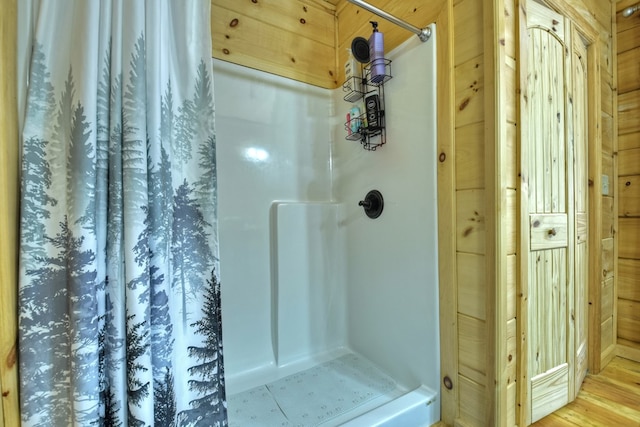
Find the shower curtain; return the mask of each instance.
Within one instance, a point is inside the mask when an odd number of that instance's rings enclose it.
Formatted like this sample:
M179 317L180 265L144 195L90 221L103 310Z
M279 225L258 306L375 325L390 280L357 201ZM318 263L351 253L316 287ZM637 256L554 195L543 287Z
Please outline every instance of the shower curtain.
M20 5L22 37L28 46L22 142L19 311L19 344L21 413L24 426L227 426L221 335L220 286L218 279L216 200L216 170L209 0L144 1L108 0L95 1L35 0Z

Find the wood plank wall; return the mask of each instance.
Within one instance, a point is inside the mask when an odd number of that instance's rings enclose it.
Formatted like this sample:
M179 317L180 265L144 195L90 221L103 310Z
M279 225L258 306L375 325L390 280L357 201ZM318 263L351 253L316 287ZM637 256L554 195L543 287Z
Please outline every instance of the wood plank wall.
M485 171L485 54L483 16L485 2L474 0L453 0L455 89L455 186L456 219L455 230L456 239L457 303L458 374L457 380L458 394L456 425L465 426L486 425L489 414L489 405L493 389L489 385L490 368L488 364L488 355L494 352L487 347L490 340L488 328L488 307L495 306L488 292L487 273L488 260L486 256L487 222L493 219L486 214L488 206L485 187L494 181Z
M336 44L336 12L334 4L321 0L264 1L250 0L211 0L211 22L213 50L212 56L215 58L326 88L334 88L342 81L338 79L335 48Z
M20 426L18 401L17 358L16 354L17 326L16 301L17 283L18 179L18 133L16 85L17 4L17 0L2 0L0 18L0 88L0 237L0 311L0 384L2 400L0 407L0 426Z
M600 202L594 205L601 211L600 246L591 245L589 251L601 251L601 268L599 295L600 303L590 326L601 332L593 344L590 367L591 373L596 374L607 365L615 355L615 344L616 327L614 298L616 277L615 258L617 240L616 233L617 185L615 176L617 143L614 129L616 113L614 108L615 82L615 19L612 6L609 1L593 0L585 0L585 5L595 18L595 23L599 31L601 94L600 128L601 132L601 157L600 174L609 180L609 191L605 195L602 190L602 182L590 192L589 198L598 197ZM590 176L591 181L597 184L599 180ZM592 166L590 173L595 172Z
M616 183L619 197L618 214L619 241L618 245L617 334L618 352L622 355L640 361L640 204L640 11L627 18L622 17L622 10L637 3L635 0L621 0L616 3L617 45L617 59L618 171Z

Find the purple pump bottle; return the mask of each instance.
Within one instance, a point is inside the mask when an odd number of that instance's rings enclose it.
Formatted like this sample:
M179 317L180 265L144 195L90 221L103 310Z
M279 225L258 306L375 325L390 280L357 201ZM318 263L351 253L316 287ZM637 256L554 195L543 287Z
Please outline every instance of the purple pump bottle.
M385 76L384 44L383 34L377 30L378 23L374 21L370 21L373 27L373 32L368 40L370 56L370 79L372 83L376 84L383 83Z

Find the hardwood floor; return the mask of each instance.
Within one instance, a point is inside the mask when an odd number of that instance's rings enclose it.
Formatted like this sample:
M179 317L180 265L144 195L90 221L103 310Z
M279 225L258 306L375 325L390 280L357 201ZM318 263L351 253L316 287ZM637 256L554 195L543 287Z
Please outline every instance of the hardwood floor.
M588 427L640 427L640 363L619 357L615 357L599 375L587 375L578 396L575 401L533 424L536 427L545 427L549 426L560 427Z

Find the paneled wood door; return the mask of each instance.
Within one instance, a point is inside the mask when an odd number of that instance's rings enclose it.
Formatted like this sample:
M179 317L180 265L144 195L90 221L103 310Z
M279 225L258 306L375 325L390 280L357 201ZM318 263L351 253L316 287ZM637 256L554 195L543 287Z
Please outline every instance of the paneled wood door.
M528 265L527 302L527 340L528 418L532 423L572 401L586 372L587 338L587 222L587 198L586 76L586 48L572 37L571 23L560 14L533 0L527 2L527 113L526 158L521 159L528 173L527 202L521 214L528 215L529 232Z

